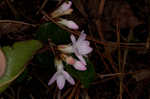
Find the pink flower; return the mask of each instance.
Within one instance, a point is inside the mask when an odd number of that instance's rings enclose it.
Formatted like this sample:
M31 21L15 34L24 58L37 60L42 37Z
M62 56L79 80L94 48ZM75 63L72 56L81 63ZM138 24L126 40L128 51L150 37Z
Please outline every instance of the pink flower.
M58 23L63 25L71 29L75 30L79 29L79 26L73 21L64 19L60 19L60 21L58 21Z
M86 33L85 35L84 31L82 31L79 38L77 39L79 40L76 40L74 35L71 35L71 40L73 44L72 47L73 45L73 50L75 54L79 59L82 63L86 65L86 62L84 58L82 57L85 56L91 52L92 52L93 49L90 47L90 45L89 41L85 40L86 38Z
M64 54L61 55L64 60L67 64L71 65L76 69L81 71L85 71L87 69L85 65L85 64L82 63L82 62L75 59L71 56L68 56Z
M76 60L74 64L72 64L74 68L78 70L83 71L87 70L86 65L85 67L85 63L84 65L81 61Z
M91 53L93 49L90 47L90 45L89 41L85 40L86 38L86 33L85 35L84 31L82 31L80 36L79 37L77 41L74 35L70 35L72 36L70 37L72 42L72 45L68 44L69 45L60 45L58 46L58 50L62 51L64 53L75 53L75 54L78 58L82 64L87 65L85 60L84 57L85 56L87 56L87 54Z
M63 64L61 60L55 60L55 64L57 68L57 72L53 75L51 79L49 80L48 85L50 85L56 81L57 83L57 85L60 90L64 88L65 83L66 79L70 84L74 85L75 83L74 79L67 73L69 72L64 71L63 66Z

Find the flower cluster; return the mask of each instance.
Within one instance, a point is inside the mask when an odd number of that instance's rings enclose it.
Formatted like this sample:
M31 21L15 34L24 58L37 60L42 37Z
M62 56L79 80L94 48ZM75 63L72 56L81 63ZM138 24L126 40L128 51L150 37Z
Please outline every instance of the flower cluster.
M70 64L71 65L75 66L73 67L79 70L83 70L81 69L86 68L85 66L87 65L85 59L83 58L87 56L87 53L88 55L91 51L92 53L92 48L88 45L90 45L89 41L86 40L86 33L85 35L84 31L82 31L78 39L79 40L76 40L74 35L70 35L72 36L70 37L72 42L72 44L64 45L60 45L58 46L58 50L62 51L61 52L69 54L74 53L79 60L79 61L75 59L74 59L70 56L65 56L67 61L68 58L69 61L70 59L75 61L73 63L75 64ZM68 62L66 61L68 64L69 64Z
M59 21L56 22L67 27L71 29L75 30L79 29L79 27L74 21L61 18L59 18L58 17L65 15L71 14L73 11L72 7L71 9L72 2L71 1L65 2L54 11L51 13L51 17L53 18L58 18L58 19Z
M73 66L76 70L84 71L88 68L86 66L87 64L84 58L85 57L87 57L87 53L88 55L91 51L92 53L92 48L88 45L90 45L89 41L86 40L86 34L82 31L79 38L76 40L74 35L72 35L70 36L72 43L73 44L63 45L58 45L57 48L61 53L60 55L60 59L55 59L55 64L57 71L50 80L48 84L49 85L50 85L56 80L58 88L61 90L64 86L65 84L65 80L67 80L70 84L74 85L75 83L72 77L65 71L64 72L64 67L62 61L66 62L68 64ZM74 53L78 59L75 58L68 54L71 54Z
M69 75L69 73L64 70L64 67L63 62L72 66L77 70L82 71L88 70L87 69L86 65L87 65L86 61L84 57L87 57L87 53L88 55L91 51L92 53L92 47L91 49L89 41L86 40L86 35L83 30L77 40L74 35L71 35L70 38L72 42L72 43L65 45L59 45L58 44L57 49L60 53L58 57L60 58L55 58L55 65L57 70L56 72L49 81L48 85L50 85L56 81L57 83L57 85L60 90L63 89L66 80L72 85L76 84L75 83L74 79ZM55 18L63 15L70 14L73 10L69 7L71 7L72 3L71 1L67 1L69 2L65 2L59 7L51 14L52 18ZM77 24L75 22L66 20L67 19L59 19L61 20L57 22L61 24L62 24L68 27L69 28L73 29L77 29L79 28ZM72 55L73 53L76 57L75 59Z

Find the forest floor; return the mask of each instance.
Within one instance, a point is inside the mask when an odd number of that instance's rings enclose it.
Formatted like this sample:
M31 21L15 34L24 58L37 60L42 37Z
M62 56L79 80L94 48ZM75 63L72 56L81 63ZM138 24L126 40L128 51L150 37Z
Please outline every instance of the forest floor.
M79 31L84 30L88 35L88 39L91 43L93 50L89 57L92 62L96 72L96 76L94 80L90 85L89 88L83 88L82 84L78 80L75 86L70 86L65 88L60 92L56 86L56 84L49 86L47 85L49 78L53 75L49 75L48 68L41 66L33 59L27 67L26 76L15 81L0 95L0 99L150 99L150 33L150 0L72 0L73 4L72 8L75 9L71 15L64 16L64 18L70 19L75 21L80 27ZM0 0L0 46L10 45L17 41L21 41L31 39L34 37L34 34L40 25L46 21L42 20L43 16L47 15L58 7L64 0Z

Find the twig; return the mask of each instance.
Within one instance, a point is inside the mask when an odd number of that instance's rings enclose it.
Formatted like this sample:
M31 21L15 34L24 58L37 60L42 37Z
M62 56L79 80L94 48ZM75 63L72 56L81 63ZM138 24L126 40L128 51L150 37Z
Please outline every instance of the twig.
M63 94L62 99L64 99L64 97L66 97L69 93L70 91L71 93L72 88L68 88Z
M134 49L138 50L136 48L140 49L141 47L141 50L144 49L146 44L144 43L120 43L120 48L127 48ZM74 31L67 28L61 25L60 25L54 20L47 15L46 12L42 10L42 11L39 12L44 15L47 19L48 20L54 23L61 28L75 35L79 36L80 34L80 32L78 31ZM118 44L115 42L105 41L101 41L97 40L94 38L87 36L87 39L94 42L98 44L101 44L105 46L114 47L118 47Z
M73 89L71 93L68 97L67 99L73 99L73 97L75 93L78 88L79 84L79 81L78 81Z
M96 48L96 51L101 58L103 62L103 63L105 66L106 70L110 72L110 70L108 64L105 62L103 53L100 53L97 49L99 48Z
M54 56L56 56L55 49L54 47L56 47L56 45L52 43L50 39L48 39L49 45L50 48Z
M125 76L128 75L133 75L141 72L142 71L144 70L138 70L140 71L130 72L124 73L120 73L108 74L97 74L99 78L100 77L102 79L106 77L117 77L121 75Z
M101 20L99 19L97 20L96 21L96 25L100 39L102 40L100 41L104 41L104 38L101 27Z
M35 74L32 75L44 86L47 90L48 88L48 92L51 93L50 89L49 89L48 85L47 85L42 81L44 80L42 80Z
M39 14L40 11L44 8L48 1L49 0L44 0L41 6L37 12L36 11L36 15Z
M11 10L15 17L16 18L20 17L19 16L18 12L17 11L13 5L11 4L10 0L5 0L5 2L6 2L8 6Z
M96 20L96 24L99 36L102 41L104 41L104 37L102 32L101 23L101 19L100 18ZM101 0L100 5L99 3L98 16L100 17L102 15L104 8L105 0Z
M21 86L20 86L17 91L17 99L20 99L20 92L22 88Z
M105 0L101 0L100 4L99 5L98 16L101 16L103 12L104 8Z
M148 49L150 45L150 18L149 13L147 14L146 15L148 19L147 18L148 25L147 29L148 27L148 36L146 44L146 48ZM146 3L148 7L148 10L150 10L150 0L146 0Z
M19 24L26 25L34 27L37 27L38 25L27 23L21 21L9 20L0 20L0 23L8 23Z
M116 25L117 29L117 37L118 51L118 63L119 67L119 71L122 75L121 62L121 56L120 43L120 30L119 25L120 27L119 22L117 22L117 27ZM123 77L124 76L120 75L120 99L122 99L123 87L122 88L123 84Z
M123 61L122 68L122 72L124 72L126 61L128 53L128 48L126 48L123 55ZM133 29L130 29L130 31L128 37L128 42L130 42L132 38L133 33Z
M100 83L104 83L117 77L113 76L112 77L106 78L106 79L93 82L90 84L94 85L98 84L99 86Z

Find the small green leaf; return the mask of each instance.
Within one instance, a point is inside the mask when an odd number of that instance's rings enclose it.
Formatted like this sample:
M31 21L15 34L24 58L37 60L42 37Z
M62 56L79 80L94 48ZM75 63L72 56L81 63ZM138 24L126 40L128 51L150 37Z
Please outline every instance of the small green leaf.
M95 76L95 72L94 68L92 64L88 59L87 62L87 70L85 71L81 71L75 70L72 66L68 65L66 65L66 70L74 77L79 80L80 80L80 81L86 89L87 88L88 88L90 83L94 80Z
M36 34L36 38L39 40L44 41L42 42L47 42L48 38L51 40L52 40L53 43L58 44L63 44L71 42L70 41L70 33L69 33L66 31L58 27L56 24L50 22L48 23L42 24L39 28Z
M42 47L42 45L39 41L35 40L27 40L29 41L24 41L15 43L12 47L8 46L2 48L2 49L4 52L6 56L7 61L7 65L6 70L4 74L0 79L0 92L1 92L6 89L9 84L14 80L23 72L25 68L25 64L27 64L27 63L32 57L36 51Z

